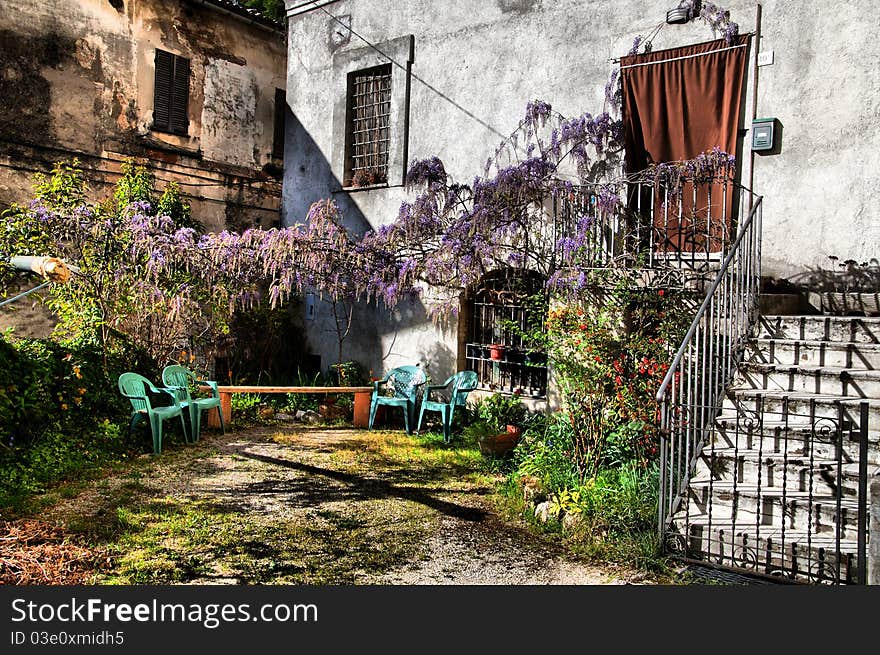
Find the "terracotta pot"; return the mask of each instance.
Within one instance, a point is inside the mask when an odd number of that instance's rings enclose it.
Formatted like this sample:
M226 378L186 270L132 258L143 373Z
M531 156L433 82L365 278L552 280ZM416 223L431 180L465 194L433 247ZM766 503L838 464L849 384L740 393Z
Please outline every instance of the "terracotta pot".
M516 432L512 432L508 431L479 438L478 443L481 452L485 455L501 456L506 454L512 450L518 444L520 437L520 432L518 427Z
M490 348L490 358L493 360L502 360L504 352L504 347L499 345L491 345Z

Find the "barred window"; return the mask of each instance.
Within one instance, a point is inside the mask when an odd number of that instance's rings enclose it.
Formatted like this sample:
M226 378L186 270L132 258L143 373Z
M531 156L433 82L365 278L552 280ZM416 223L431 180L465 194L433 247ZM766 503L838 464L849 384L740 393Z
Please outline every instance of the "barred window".
M188 135L188 112L190 61L183 57L157 49L155 53L155 75L153 121L152 129L158 131L181 135Z
M468 334L465 355L468 369L476 371L479 379L479 387L486 390L513 393L533 397L545 397L547 388L547 353L530 349L521 336L542 325L547 302L543 295L543 278L533 271L505 270L487 274L470 302Z
M389 140L389 119L391 111L391 65L387 64L354 72L348 75L348 89L345 185L357 187L386 183L388 179Z

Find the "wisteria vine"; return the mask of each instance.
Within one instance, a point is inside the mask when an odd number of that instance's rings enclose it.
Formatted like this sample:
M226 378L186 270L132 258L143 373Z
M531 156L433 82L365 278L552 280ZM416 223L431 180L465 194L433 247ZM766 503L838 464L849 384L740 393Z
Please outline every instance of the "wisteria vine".
M391 306L418 296L440 311L457 309L460 292L479 281L488 271L507 267L532 269L543 274L551 290L570 292L583 286L585 262L581 259L591 227L599 217L623 210L622 192L635 178L622 175L623 125L620 116L619 69L614 69L606 87L606 106L602 112L567 119L542 100L531 101L514 133L499 145L481 173L468 184L453 179L437 156L411 163L406 181L415 198L401 203L396 220L360 237L348 230L337 205L331 199L314 202L303 226L201 234L191 227L182 227L158 210L134 203L115 218L112 227L82 201L74 211L61 211L36 202L27 211L56 236L59 245L78 241L72 235L110 230L126 236L115 247L125 247L128 263L115 273L118 279L133 280L142 310L149 305L168 315L193 317L204 310L229 316L238 308L247 308L263 298L275 307L308 290L332 299L363 299ZM716 149L689 161L656 165L640 174L639 180L677 188L685 177L700 185L730 174L735 163L732 155ZM555 235L548 222L547 203L572 192L575 184L589 186L596 201L576 218L573 234ZM705 2L699 16L728 40L739 32L726 10Z

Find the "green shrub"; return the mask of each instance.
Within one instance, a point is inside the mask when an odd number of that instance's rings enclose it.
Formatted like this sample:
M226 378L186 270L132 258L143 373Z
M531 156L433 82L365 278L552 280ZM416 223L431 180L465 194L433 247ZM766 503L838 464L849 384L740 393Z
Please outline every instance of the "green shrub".
M536 418L527 423L523 432L523 436L514 453L516 465L514 473L517 477L528 475L538 478L549 492L559 493L565 489L574 488L580 484L580 478L576 464L572 456L575 439L573 429L566 414L556 414L551 417Z
M25 446L0 449L0 507L11 507L28 497L45 491L57 481L74 477L101 464L119 459L126 455L125 430L119 423L105 419L89 428L74 432L62 429L57 425L52 425L36 436Z
M131 348L106 354L93 342L61 344L51 340L0 338L0 481L0 505L8 505L25 496L43 491L52 483L78 473L99 463L119 457L130 444L124 443L130 409L128 401L118 392L117 377L123 370L137 370L155 378L155 369Z
M518 395L507 395L495 393L476 403L475 411L477 418L486 423L497 432L504 430L505 426L509 425L522 426L528 414L527 409Z

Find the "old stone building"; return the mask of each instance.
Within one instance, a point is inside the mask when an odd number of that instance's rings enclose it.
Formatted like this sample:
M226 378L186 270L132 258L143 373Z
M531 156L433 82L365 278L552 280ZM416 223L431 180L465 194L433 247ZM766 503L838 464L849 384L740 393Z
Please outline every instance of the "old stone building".
M86 168L94 194L100 197L117 178L122 162L130 156L149 164L160 185L175 180L192 203L194 214L209 230L277 225L281 184L286 50L283 28L229 0L0 0L0 206L29 199L32 174L48 171L55 162L77 157Z

